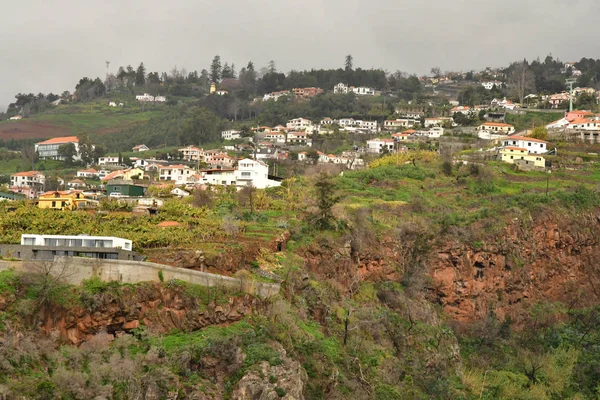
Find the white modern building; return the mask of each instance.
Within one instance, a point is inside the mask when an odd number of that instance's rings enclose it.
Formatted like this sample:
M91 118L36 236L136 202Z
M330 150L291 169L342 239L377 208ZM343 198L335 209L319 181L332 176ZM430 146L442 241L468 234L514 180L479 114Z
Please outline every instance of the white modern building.
M280 186L281 182L269 179L268 176L268 165L260 161L248 159L243 159L238 162L238 166L234 173L235 175L235 184L240 187L251 185L256 188L262 189L272 187Z
M338 84L334 86L334 93L337 94L347 94L349 90L348 85L347 85L343 83L338 83Z
M131 251L132 249L132 241L130 240L116 237L100 236L75 235L71 236L67 235L49 235L27 234L21 234L21 245L25 246L72 247L105 248L110 248L121 249Z
M90 178L95 178L99 177L99 172L96 170L92 168L88 168L90 169L81 170L77 171L77 177Z
M59 154L59 148L63 145L70 144L72 143L75 147L75 154L73 158L75 160L81 160L79 149L79 139L75 136L70 136L68 137L59 137L50 139L43 142L36 143L34 146L35 150L39 155L39 159L44 159L63 160L66 158Z
M223 140L233 140L240 139L241 137L241 132L236 130L227 130L221 132L221 136Z
M498 90L502 88L502 82L494 80L495 81L486 81L481 83L483 87L487 90L492 90L494 86L496 86Z

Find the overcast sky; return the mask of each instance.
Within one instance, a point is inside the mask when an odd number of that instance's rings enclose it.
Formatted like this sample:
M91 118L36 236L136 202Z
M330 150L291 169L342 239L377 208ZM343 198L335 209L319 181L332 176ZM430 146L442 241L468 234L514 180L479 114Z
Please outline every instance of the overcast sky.
M583 57L599 58L600 43L594 33L600 9L599 0L457 0L453 2L434 0L228 0L30 0L26 2L6 2L0 15L2 34L0 38L1 62L0 109L4 109L17 92L53 92L72 91L80 77L105 77L105 60L111 61L111 71L115 73L119 65L146 63L147 71L167 71L176 65L189 71L207 68L215 54L239 68L252 60L259 69L273 58L279 70L341 67L346 54L354 55L355 65L365 68L381 67L391 72L398 70L421 74L427 73L435 65L443 70L465 70L504 66L517 59L543 57L550 53L564 61L575 61Z

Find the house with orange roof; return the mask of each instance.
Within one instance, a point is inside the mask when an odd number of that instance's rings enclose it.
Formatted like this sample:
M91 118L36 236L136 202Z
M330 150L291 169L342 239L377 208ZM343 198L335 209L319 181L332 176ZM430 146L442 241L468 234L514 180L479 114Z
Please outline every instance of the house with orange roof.
M502 161L511 164L516 164L527 169L538 168L545 168L545 159L539 154L531 153L527 148L515 146L505 146L500 152Z
M493 139L497 139L511 134L515 132L515 129L513 125L504 123L489 122L485 122L477 127L478 138L489 140Z
M99 177L99 172L93 168L88 168L90 169L79 170L76 175L77 177L88 178L95 178Z
M119 179L123 180L144 179L144 171L139 168L129 168L129 169L113 171L100 179L104 182L107 182L112 180Z
M473 113L473 109L471 107L467 106L456 106L458 107L454 107L449 111L453 114L458 113L465 115L470 115Z
M449 123L452 127L457 125L452 117L433 117L431 118L425 118L424 122L424 126L427 128L434 127L441 127Z
M74 160L80 160L81 158L79 147L79 139L75 136L70 136L66 137L60 137L54 138L41 142L34 144L35 151L39 154L39 158L43 159L64 160L66 158L59 154L59 148L64 145L73 144L75 148L75 153Z
M52 191L41 194L38 199L38 207L43 209L72 210L78 208L87 206L91 201L85 198L82 191L78 190L68 190L66 191Z
M44 187L45 181L45 175L38 171L27 171L25 172L19 172L11 175L11 186L16 187L25 188L29 188L34 189L39 191Z
M183 160L188 161L204 161L205 151L202 149L191 145L184 148L178 150L182 155Z
M132 148L132 151L135 152L141 152L148 151L149 149L145 144L141 144Z
M514 147L526 149L529 153L536 154L544 154L548 151L547 146L548 142L543 140L529 137L521 136L509 136L502 141L503 147Z

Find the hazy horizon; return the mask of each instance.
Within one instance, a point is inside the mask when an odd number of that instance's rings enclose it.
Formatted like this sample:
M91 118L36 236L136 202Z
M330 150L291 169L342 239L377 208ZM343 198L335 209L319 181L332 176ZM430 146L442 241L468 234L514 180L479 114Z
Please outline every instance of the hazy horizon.
M511 62L525 58L531 60L551 54L564 61L577 61L583 57L596 58L600 45L581 27L593 26L600 4L591 0L581 0L575 4L552 0L539 7L539 2L507 0L501 4L489 1L464 0L459 4L438 4L432 0L416 4L405 1L375 1L308 0L301 3L258 0L251 2L234 1L216 6L213 2L178 0L168 3L151 0L132 0L126 4L113 0L107 0L93 7L80 1L63 0L60 8L39 0L25 4L9 3L0 19L5 29L0 46L8 56L1 66L5 78L0 90L0 109L4 110L16 93L72 91L81 77L104 77L106 69L105 61L111 61L110 69L114 74L119 66L145 64L148 71L169 71L176 65L189 71L207 69L214 55L219 54L223 62L235 63L237 70L252 60L258 70L274 59L280 71L343 67L345 54L353 54L355 67L380 68L392 72L398 70L423 75L436 65L443 70L464 71L507 66Z

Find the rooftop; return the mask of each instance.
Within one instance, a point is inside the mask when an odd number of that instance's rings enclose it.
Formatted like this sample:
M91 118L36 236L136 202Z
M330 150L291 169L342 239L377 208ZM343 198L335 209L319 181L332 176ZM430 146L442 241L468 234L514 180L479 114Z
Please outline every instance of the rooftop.
M60 137L54 138L41 142L37 143L38 145L55 144L60 144L69 143L73 142L78 143L79 141L78 137L74 136L70 136L66 137Z

